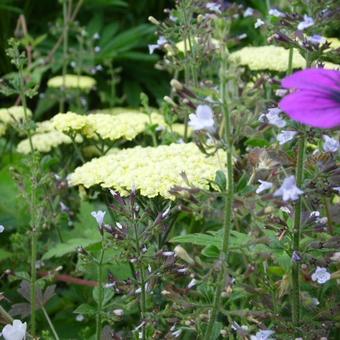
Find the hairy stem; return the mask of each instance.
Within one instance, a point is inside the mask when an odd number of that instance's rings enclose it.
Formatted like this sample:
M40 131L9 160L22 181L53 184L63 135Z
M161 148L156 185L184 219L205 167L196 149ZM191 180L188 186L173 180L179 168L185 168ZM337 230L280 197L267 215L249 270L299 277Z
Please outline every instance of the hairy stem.
M296 327L299 325L300 317L300 286L299 275L300 265L298 261L293 261L292 270L292 319L293 323ZM306 140L305 133L303 132L299 139L298 144L298 149L296 171L296 183L299 188L303 187L304 171L305 148ZM293 233L293 251L298 253L300 249L300 236L301 232L302 212L302 198L300 197L295 204L294 228Z
M68 59L67 61L68 40L68 8L67 3L68 5L68 0L63 0L63 57L62 78L62 90L61 88L62 93L60 97L59 110L62 114L64 112L65 92L65 77L67 70L67 65Z
M142 252L141 254L140 245L137 225L134 221L133 225L134 229L135 237L136 248L139 266L140 276L141 295L140 304L141 318L143 323L144 319L145 321L146 311L146 292L145 287L146 283L144 270L142 261L141 260ZM142 329L142 340L146 339L145 338L145 328L143 324Z
M221 263L221 270L218 277L216 287L211 315L205 335L205 339L208 340L212 338L213 329L219 312L221 295L222 290L224 286L226 271L226 267L228 259L230 234L232 227L232 213L234 189L233 167L232 160L233 148L232 131L230 111L228 105L227 78L226 80L227 72L227 56L224 46L221 50L222 62L221 60L220 79L220 88L225 128L224 126L225 141L227 145L226 155L227 161L227 184L225 200L223 231L223 242L221 255L220 259Z
M101 340L101 326L102 320L101 315L102 311L103 295L103 268L104 248L104 237L102 234L101 249L98 263L97 264L97 270L98 290L98 300L97 305L96 326L96 340Z

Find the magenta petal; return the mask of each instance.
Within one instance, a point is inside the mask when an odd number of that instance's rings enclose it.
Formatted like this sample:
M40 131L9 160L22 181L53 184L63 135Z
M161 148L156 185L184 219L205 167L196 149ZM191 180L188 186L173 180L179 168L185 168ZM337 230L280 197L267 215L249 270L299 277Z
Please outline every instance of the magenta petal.
M332 128L340 126L340 104L334 100L314 91L309 91L299 90L282 99L279 104L279 107L293 119L301 123L319 128Z
M284 88L307 89L321 91L329 89L332 89L336 91L340 91L340 72L335 70L331 70L319 69L313 68L315 69L308 69L301 71L299 71L289 76L285 77L282 81L282 85Z

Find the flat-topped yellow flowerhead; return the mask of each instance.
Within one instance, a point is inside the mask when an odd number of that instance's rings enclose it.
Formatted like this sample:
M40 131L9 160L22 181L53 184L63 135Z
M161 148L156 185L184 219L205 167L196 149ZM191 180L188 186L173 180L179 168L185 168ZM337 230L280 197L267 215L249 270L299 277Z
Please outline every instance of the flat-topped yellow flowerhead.
M75 132L79 133L89 138L99 137L103 139L107 139L113 141L120 139L131 140L144 131L149 123L161 125L165 124L163 117L157 113L153 113L149 116L137 111L135 112L126 112L119 114L104 114L106 113L91 114L87 116L69 112L65 114L59 114L52 118L54 126L58 131L66 133Z
M96 81L92 77L86 76L81 76L68 74L66 75L65 76L65 85L63 80L63 76L57 76L50 79L49 80L47 84L49 88L59 88L63 87L63 83L64 84L66 88L73 89L80 89L85 91L89 91L91 89L96 85Z
M231 53L230 57L232 61L239 63L241 65L248 66L250 70L256 71L267 70L282 72L287 71L288 67L289 54L289 50L282 47L274 46L260 46L258 47L245 47L235 52ZM293 69L306 68L306 61L300 54L297 50L294 50L293 55L292 65Z
M19 122L25 120L25 116L24 107L22 106L11 106L13 107L5 108L1 108L0 111L0 122L1 122L6 125L7 124L11 124L17 122ZM27 117L31 117L32 115L32 111L27 108L26 109L26 113Z
M89 121L87 116L86 116L71 112L65 113L60 113L54 116L51 120L56 130L67 134L75 132L90 138L95 136L95 132Z
M62 144L68 144L72 143L71 138L63 133L58 131L52 131L48 132L36 134L31 137L34 150L44 153L48 153L54 148L59 146ZM27 154L31 152L31 149L29 139L25 139L18 144L17 149L19 153Z
M186 175L190 183L197 187L207 189L209 186L208 181L215 178L216 171L225 167L225 156L222 152L209 157L203 154L193 142L186 144L178 144L164 145L156 147L142 147L138 146L133 148L120 150L106 156L94 159L75 170L69 177L70 184L74 186L78 185L82 185L88 188L95 185L100 185L104 188L111 188L118 191L123 195L127 194L134 187L139 190L141 195L152 198L159 195L168 199L175 199L168 191L175 186L179 186L188 187L181 175L183 171Z

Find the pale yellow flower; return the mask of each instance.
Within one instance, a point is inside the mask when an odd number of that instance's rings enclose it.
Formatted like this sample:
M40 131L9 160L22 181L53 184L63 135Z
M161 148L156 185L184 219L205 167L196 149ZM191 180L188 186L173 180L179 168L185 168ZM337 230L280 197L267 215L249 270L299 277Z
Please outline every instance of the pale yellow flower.
M268 70L283 72L287 70L288 68L289 50L282 47L274 46L260 46L258 47L245 47L235 52L231 53L230 58L231 60L240 64L240 65L247 66L253 71ZM294 50L292 64L293 69L306 68L306 61L300 54L297 50Z
M140 191L141 195L152 198L159 195L169 199L175 199L168 191L176 185L186 187L187 185L180 174L184 172L187 176L191 184L197 187L208 189L209 187L208 180L214 180L216 171L224 168L225 157L223 152L208 157L201 152L196 145L192 143L186 144L178 144L164 145L156 147L142 147L138 146L130 149L120 150L106 156L91 160L91 161L76 169L74 173L69 176L69 181L71 185L82 185L88 188L95 185L100 185L104 188L112 188L118 191L123 195L130 191L133 186Z
M25 117L24 107L20 106L12 106L12 107L0 109L0 121L5 124L11 124L20 121L24 121ZM26 111L27 117L31 117L32 116L32 112L27 107Z
M36 134L31 137L32 139L33 148L37 151L44 153L50 152L53 148L57 147L62 144L69 144L72 142L70 137L58 131L51 131L46 133ZM30 146L29 139L25 139L18 144L17 149L19 153L27 154L31 152L31 148Z
M69 133L74 132L78 133L90 138L95 136L95 132L89 121L88 117L86 116L71 112L64 113L60 113L53 117L52 120L55 129L61 132L69 134Z
M338 38L330 37L331 38L326 38L327 42L331 43L330 44L330 49L336 49L340 48L340 40Z
M63 76L57 76L50 79L49 80L47 84L49 88L59 88L63 87L63 83L64 84L66 88L76 88L81 89L85 91L87 91L94 87L96 85L96 81L92 77L86 76L81 76L69 74L65 75L65 85L63 81Z

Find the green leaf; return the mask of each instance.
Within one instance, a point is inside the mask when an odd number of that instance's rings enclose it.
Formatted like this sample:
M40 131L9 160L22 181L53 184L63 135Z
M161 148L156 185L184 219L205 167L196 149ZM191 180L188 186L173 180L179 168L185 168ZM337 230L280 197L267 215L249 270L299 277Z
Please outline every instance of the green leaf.
M215 181L221 191L224 192L226 189L226 177L224 172L220 170L219 169L216 173L215 177Z
M75 311L74 309L74 313L77 314L91 315L95 315L97 312L96 308L87 304L81 304Z
M0 249L0 261L4 260L10 257L11 257L11 253L3 249Z
M110 301L113 298L114 294L113 290L111 289L104 289L103 292L102 307L106 306ZM93 297L96 303L99 304L99 287L95 287L93 290Z

